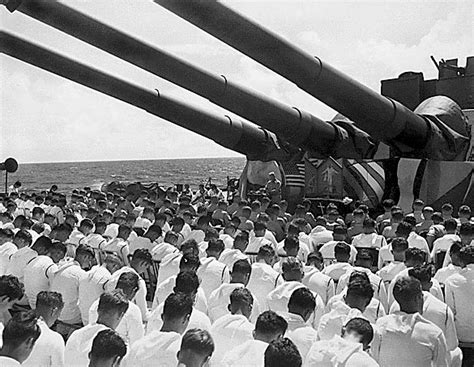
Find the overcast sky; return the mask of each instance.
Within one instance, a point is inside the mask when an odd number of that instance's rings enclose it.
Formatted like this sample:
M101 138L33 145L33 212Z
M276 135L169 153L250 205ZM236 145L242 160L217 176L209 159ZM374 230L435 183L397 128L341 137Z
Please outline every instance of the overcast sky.
M372 1L291 1L282 2L268 1L227 1L228 5L375 90L380 92L380 79L394 78L404 71L423 71L426 79L437 77L437 72L429 57L444 58L459 58L460 65L464 65L466 56L474 55L474 1ZM40 162L237 156L237 154L197 135L131 106L2 54L0 58L1 75L0 104L0 160L11 156L22 162ZM330 119L336 113L284 79L149 0L67 0L66 4L188 61L259 91L290 105L301 107L324 119ZM108 54L19 13L10 13L1 6L0 21L3 29L80 61L146 87L180 99L199 107L221 113L226 112L207 101Z

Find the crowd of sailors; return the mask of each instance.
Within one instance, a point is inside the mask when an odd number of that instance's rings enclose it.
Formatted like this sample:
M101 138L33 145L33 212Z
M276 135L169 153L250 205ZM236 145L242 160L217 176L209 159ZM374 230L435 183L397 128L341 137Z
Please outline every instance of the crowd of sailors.
M0 200L0 366L188 366L296 366L418 366L474 366L474 241L471 208L466 205L456 208L447 202L440 208L433 208L416 199L411 213L405 212L391 200L383 201L384 213L374 217L366 205L354 202L354 210L344 216L330 202L319 217L312 214L311 201L305 200L288 214L288 203L274 195L250 202L236 196L230 204L218 188L192 190L186 184L180 192L170 188L164 196L154 192L143 191L137 195L106 193L85 188L66 195L55 190L28 193L15 190Z

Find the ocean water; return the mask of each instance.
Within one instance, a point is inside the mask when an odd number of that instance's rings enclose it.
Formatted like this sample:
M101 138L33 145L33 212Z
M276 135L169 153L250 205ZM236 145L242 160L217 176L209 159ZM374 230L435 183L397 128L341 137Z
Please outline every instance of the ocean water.
M225 187L228 178L238 178L245 165L245 158L239 157L237 158L174 159L160 160L121 161L53 163L20 164L17 172L8 176L9 186L18 180L22 183L22 190L36 190L49 189L51 185L56 184L60 192L68 193L74 189L88 186L94 189L98 189L104 184L112 181L149 182L156 182L164 188L177 184L190 184L191 188L196 189L200 183L205 183L209 178L220 187ZM2 171L2 184L4 178Z

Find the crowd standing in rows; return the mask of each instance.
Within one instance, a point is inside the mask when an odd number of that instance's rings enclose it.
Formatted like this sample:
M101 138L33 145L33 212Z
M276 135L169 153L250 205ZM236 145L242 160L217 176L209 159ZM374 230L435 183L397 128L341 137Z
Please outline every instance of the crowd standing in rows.
M235 196L232 204L226 201L223 193L215 185L207 191L202 184L195 193L186 184L181 193L169 188L165 196L145 191L136 196L75 189L69 198L54 189L36 193L12 193L0 201L0 327L3 331L0 352L0 366L203 366L418 366L474 366L474 257L473 224L470 207L465 205L455 210L448 202L436 211L417 199L413 204L413 212L405 213L390 200L383 201L384 213L372 219L366 205L355 203L354 210L343 218L335 204L328 204L321 216L313 216L308 199L296 207L293 215L287 212L288 203L272 190L271 195L249 203Z

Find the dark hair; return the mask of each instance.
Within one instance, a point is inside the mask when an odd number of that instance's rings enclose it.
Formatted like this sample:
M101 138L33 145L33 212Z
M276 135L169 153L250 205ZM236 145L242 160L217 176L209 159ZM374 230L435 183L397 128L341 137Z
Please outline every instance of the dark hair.
M181 271L177 276L175 282L174 293L183 293L189 295L196 293L199 287L199 279L197 275L194 271Z
M421 284L419 280L413 277L402 277L398 279L395 283L393 290L393 295L396 301L401 305L407 300L413 299L418 296L422 291Z
M21 240L22 240L27 243L27 246L30 246L32 242L32 235L27 230L23 229L20 229L14 236L14 240L18 239Z
M409 247L407 240L402 237L397 237L393 239L391 243L392 249L395 252L401 252L406 251Z
M422 283L426 283L430 281L432 277L432 269L430 265L422 265L420 266L416 266L408 270L408 275L417 279Z
M188 252L184 252L182 256L179 264L179 268L180 270L185 269L193 269L197 270L199 267L201 263L200 262L199 256L193 253Z
M302 358L296 346L290 339L286 338L282 338L280 339L274 340L270 343L265 351L264 358L264 367L298 367L302 366Z
M363 318L353 318L347 322L344 328L346 332L354 331L361 336L360 342L364 345L369 345L372 340L374 335L374 331L372 326L369 321Z
M63 299L61 293L49 291L42 291L37 295L36 300L36 307L38 308L42 306L44 307L61 309L64 305Z
M223 241L219 239L215 239L213 238L208 241L208 246L207 251L210 252L221 252L225 249L225 245Z
M258 258L271 257L275 256L275 252L272 246L268 245L264 245L259 248L257 255Z
M376 224L374 220L371 218L368 218L364 219L363 223L363 227L370 228L375 228L375 224Z
M424 251L418 248L408 248L405 253L405 257L406 261L412 261L417 263L422 264L425 262L426 255Z
M284 241L284 248L295 249L299 248L299 240L296 238L292 236L288 236Z
M145 262L150 265L152 264L153 260L152 256L148 249L140 248L141 249L136 249L132 256L132 260L136 260Z
M84 227L86 228L93 229L94 225L94 224L91 219L86 218L84 219L80 222L80 227Z
M347 243L343 242L339 242L335 245L334 250L335 257L339 255L351 256L350 255L351 248Z
M32 339L35 341L39 338L41 331L37 323L37 317L33 311L20 311L22 312L15 313L11 319L7 323L3 331L3 346L7 345L11 346L15 349L28 339Z
M397 236L408 236L411 232L413 228L412 224L405 221L402 221L398 226L395 232Z
M316 301L315 297L311 291L307 287L303 287L295 290L291 295L288 304L288 308L295 306L304 310L314 310L316 306Z
M90 353L90 359L101 360L105 360L112 359L117 357L122 358L126 355L127 351L127 347L124 341L117 332L111 329L106 329L99 332L95 337L93 341Z
M462 236L469 236L473 234L473 225L469 222L464 222L466 223L462 223L459 230L459 235Z
M410 215L409 215L404 217L403 221L410 224L412 228L413 229L416 225L416 219L414 216Z
M193 239L190 239L183 242L180 249L183 254L188 253L186 252L191 252L197 255L199 254L199 250L197 242Z
M103 312L117 312L123 314L126 312L129 306L129 302L121 289L115 289L115 290L108 292L102 294L99 299L98 307L98 311L99 315Z
M182 337L180 351L188 350L196 354L208 357L211 356L215 349L215 346L211 335L208 331L200 329L195 328L187 331Z
M307 265L315 264L319 264L323 263L324 260L322 255L321 252L317 251L314 251L307 255Z
M39 250L44 249L44 251L48 252L52 247L53 242L49 237L43 236L39 236L41 237L38 237L31 247L31 248L35 250Z
M132 272L125 272L121 274L120 274L119 278L117 282L116 289L121 289L126 294L132 293L134 289L138 289L139 285L139 277L136 273Z
M366 272L354 270L350 275L348 281L349 283L359 279L366 282L370 283L370 281L369 277Z
M256 222L254 225L254 231L262 231L266 230L267 227L265 223L261 222Z
M386 199L384 200L383 200L382 204L384 208L390 208L394 206L395 204L393 200L391 199Z
M80 255L89 257L94 258L95 256L94 250L90 247L83 244L81 244L76 248L75 253L76 257Z
M444 226L447 232L448 231L452 231L456 230L457 226L457 223L455 219L453 218L451 218L444 221Z
M188 295L183 293L171 293L166 299L164 304L163 311L163 318L174 320L179 319L188 315L192 313L193 306L193 302L192 298Z
M372 285L368 281L361 279L363 278L357 278L359 279L354 279L348 283L347 290L347 295L350 295L362 298L371 300L374 294L374 291Z
M241 287L243 288L237 288L232 291L230 295L230 303L240 309L246 305L253 305L254 300L252 295L250 291L246 288Z
M245 275L250 275L252 269L250 264L247 260L243 259L239 260L237 260L233 265L232 269L232 273L244 274Z
M474 262L474 246L472 245L469 245L462 247L460 251L460 258L463 264L466 265L473 264Z
M462 246L461 242L457 241L454 241L450 247L449 252L449 253L451 257L454 255L459 255L461 250Z
M9 301L18 300L22 298L24 294L24 289L23 285L18 278L12 275L4 275L0 277L0 297L7 296Z
M286 320L282 317L273 311L265 311L258 316L255 326L255 331L264 335L274 335L279 333L284 335L287 329L288 325Z

